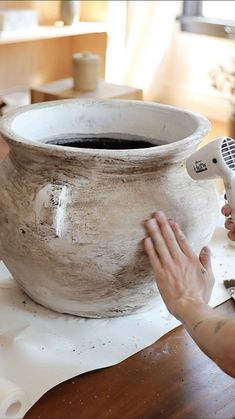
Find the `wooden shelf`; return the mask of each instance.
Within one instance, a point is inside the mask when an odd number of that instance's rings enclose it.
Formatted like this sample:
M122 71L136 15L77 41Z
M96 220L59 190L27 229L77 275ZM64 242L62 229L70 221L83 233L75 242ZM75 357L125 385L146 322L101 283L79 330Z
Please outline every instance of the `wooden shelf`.
M107 32L107 26L105 23L89 22L78 22L77 24L69 26L58 27L54 26L39 26L34 29L23 30L8 32L0 32L0 45L12 44L16 43L32 41L57 38L68 37L86 34L99 33L103 33Z

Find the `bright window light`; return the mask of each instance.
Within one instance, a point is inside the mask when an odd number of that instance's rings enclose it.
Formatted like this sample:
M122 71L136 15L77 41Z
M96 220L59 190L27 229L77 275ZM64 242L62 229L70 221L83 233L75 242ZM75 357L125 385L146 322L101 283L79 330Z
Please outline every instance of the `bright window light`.
M202 4L202 12L203 16L207 17L214 18L229 20L234 20L235 22L235 2L233 1L203 1Z

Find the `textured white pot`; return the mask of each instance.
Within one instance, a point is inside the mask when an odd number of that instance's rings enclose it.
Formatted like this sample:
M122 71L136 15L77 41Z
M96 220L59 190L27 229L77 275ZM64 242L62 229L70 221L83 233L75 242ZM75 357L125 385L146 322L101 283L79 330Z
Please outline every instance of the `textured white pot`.
M194 182L187 174L184 161L197 147L209 130L209 121L201 115L168 106L138 101L103 101L65 100L28 106L6 115L1 122L1 133L10 146L10 155L0 164L0 256L18 283L34 300L54 310L89 317L120 316L155 304L158 293L149 263L143 249L142 240L145 234L142 222L156 210L164 210L170 218L176 219L181 225L190 243L196 252L210 240L218 213L217 195L212 181ZM45 139L53 139L56 135L81 134L113 134L121 138L124 134L144 136L153 144L164 144L157 147L123 150L97 150L44 144Z

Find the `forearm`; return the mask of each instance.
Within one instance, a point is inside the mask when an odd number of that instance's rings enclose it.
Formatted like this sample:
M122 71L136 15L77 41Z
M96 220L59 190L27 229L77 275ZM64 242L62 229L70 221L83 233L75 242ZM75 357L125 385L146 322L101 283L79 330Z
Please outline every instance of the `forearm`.
M235 320L231 318L226 318L216 313L216 311L211 308L206 304L192 301L184 304L183 305L177 316L180 319L191 336L204 353L210 357L214 361L228 374L235 377Z
M214 282L214 276L212 271L210 253L209 248L205 247L201 250L198 258L188 244L186 239L178 224L173 221L168 219L165 214L161 212L157 212L151 219L145 222L146 229L149 235L144 241L145 248L154 271L159 291L169 311L182 322L198 346L228 374L235 377L235 319L227 319L221 316L207 305L210 298Z

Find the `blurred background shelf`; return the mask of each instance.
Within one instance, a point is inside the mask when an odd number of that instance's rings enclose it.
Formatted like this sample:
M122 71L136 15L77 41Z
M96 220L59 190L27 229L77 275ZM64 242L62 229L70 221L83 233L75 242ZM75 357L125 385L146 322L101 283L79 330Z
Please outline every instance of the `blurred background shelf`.
M31 30L28 29L26 30L10 31L0 32L0 45L4 45L25 42L66 37L88 34L97 33L107 33L107 26L105 23L93 22L79 22L75 25L65 26L60 27L54 26L39 26Z
M47 28L38 32L34 29L31 34L24 39L18 34L16 40L16 35L11 34L12 38L0 39L0 90L15 89L22 87L31 88L29 87L38 86L51 81L71 77L72 73L72 54L83 51L91 51L100 56L100 77L105 78L106 53L107 45L107 33L105 30L105 25L97 23L80 22L77 27Z

